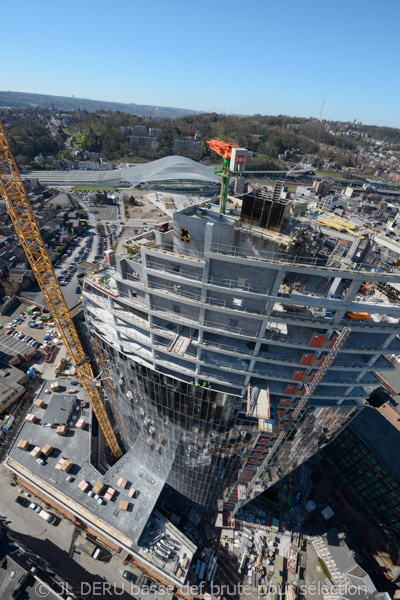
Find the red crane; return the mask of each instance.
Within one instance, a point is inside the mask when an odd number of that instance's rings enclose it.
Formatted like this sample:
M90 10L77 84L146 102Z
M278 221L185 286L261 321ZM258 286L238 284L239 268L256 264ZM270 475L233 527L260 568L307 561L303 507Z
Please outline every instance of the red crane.
M230 176L231 176L230 165L230 161L232 154L232 149L240 147L232 140L225 141L215 138L206 142L209 147L223 158L223 168L215 171L218 175L222 176L222 180L220 200L220 212L225 213L226 207L226 202Z

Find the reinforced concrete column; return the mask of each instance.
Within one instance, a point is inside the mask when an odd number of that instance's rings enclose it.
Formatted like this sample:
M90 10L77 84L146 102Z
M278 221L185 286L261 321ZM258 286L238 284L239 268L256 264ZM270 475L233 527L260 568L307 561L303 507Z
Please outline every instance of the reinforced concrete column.
M396 337L396 333L392 333L394 334L389 334L385 340L382 345L382 348L386 349L395 338Z
M283 271L277 271L276 274L275 278L270 294L272 296L276 296L278 293L283 280L285 275L285 271L281 270Z
M346 252L345 261L347 263L353 261L354 254L355 254L359 246L362 239L360 236L353 241L347 253Z
M335 323L339 323L342 319L348 309L348 303L352 302L360 287L362 282L362 281L358 279L352 281L342 300L340 308L336 310L336 312L333 318Z
M115 327L117 327L117 318L113 311L114 309L114 301L109 295L108 297L108 301L111 311L111 313L113 321Z
M372 356L372 358L368 361L367 365L368 367L372 367L373 365L379 357L380 355L380 353L377 353Z
M204 325L205 317L205 303L207 296L207 289L205 284L209 281L210 259L207 255L211 248L213 233L213 223L207 223L205 231L204 250L205 266L203 272L203 284L201 290L199 321L199 325ZM198 341L200 344L203 340L203 329L199 327L198 336ZM198 346L196 355L197 361L200 361L202 354L202 348ZM199 363L197 362L196 365L196 376L199 371Z
M364 369L355 377L354 381L358 382L362 381L361 380L364 376L366 374L369 372L369 369Z
M360 287L362 283L362 281L358 279L354 279L351 283L345 294L343 298L343 303L348 303L352 302Z
M276 297L278 293L286 272L282 271L277 271L274 282L270 291L268 295L273 298L267 300L267 301L264 313L269 316L273 309L275 302L274 297Z
M341 277L335 277L328 291L327 295L335 296L333 295L335 295L340 283L342 279Z
M153 316L150 312L150 306L151 308L149 285L147 269L147 257L146 253L142 250L142 264L143 266L142 271L143 283L145 290L145 295L146 305L148 312L150 331L150 340L152 345L154 345L155 335L153 329ZM152 348L152 356L154 361L156 353L154 348Z

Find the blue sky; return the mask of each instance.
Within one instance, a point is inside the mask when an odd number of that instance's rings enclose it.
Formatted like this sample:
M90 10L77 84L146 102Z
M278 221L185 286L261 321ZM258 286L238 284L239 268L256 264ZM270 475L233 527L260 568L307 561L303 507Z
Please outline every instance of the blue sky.
M67 3L45 0L2 3L2 36L3 58L0 70L0 89L80 97L104 100L179 107L220 113L261 114L318 117L324 100L323 119L359 120L365 123L400 127L400 38L399 34L400 0L337 0L330 2L312 0L273 2L269 0L217 2L208 0L201 2L119 0L115 2L100 0L71 0Z

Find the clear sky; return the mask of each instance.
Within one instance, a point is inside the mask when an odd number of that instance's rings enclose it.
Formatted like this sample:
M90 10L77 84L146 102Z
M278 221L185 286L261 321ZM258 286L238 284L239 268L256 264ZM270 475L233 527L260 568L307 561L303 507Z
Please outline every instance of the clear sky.
M281 0L213 1L145 0L71 0L67 2L20 0L2 3L1 14L2 59L0 69L0 89L80 97L92 99L178 107L223 113L284 115L318 117L324 100L323 119L358 120L364 123L400 127L400 0Z

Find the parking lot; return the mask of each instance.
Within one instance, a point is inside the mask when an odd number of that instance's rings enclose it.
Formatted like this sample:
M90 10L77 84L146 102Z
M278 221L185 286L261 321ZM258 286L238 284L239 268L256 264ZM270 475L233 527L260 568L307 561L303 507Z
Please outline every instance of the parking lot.
M113 201L116 201L116 204L96 204L95 199L97 192L83 191L76 191L74 194L75 199L81 203L82 208L95 218L96 222L118 222L120 219L122 224L123 215L121 203L121 197L120 193L116 191L112 193L111 197Z
M75 306L78 302L80 298L81 292L77 275L77 263L84 261L93 261L95 255L97 251L98 237L94 229L90 229L76 237L67 252L62 257L58 259L54 265L55 271L63 293L64 298L69 308ZM45 307L45 301L38 285L35 285L20 293L28 302L31 301ZM99 250L102 249L102 242L99 246ZM99 256L97 262L102 258Z
M42 322L36 317L34 320L35 324L34 328L28 324L33 322L32 315L26 315L25 312L29 309L29 305L18 302L13 308L4 315L0 315L0 353L8 356L18 354L25 355L31 348L45 352L51 345L60 344L60 339L52 319L47 322Z

